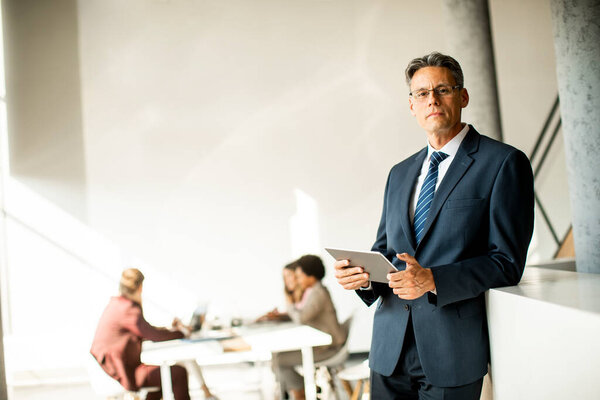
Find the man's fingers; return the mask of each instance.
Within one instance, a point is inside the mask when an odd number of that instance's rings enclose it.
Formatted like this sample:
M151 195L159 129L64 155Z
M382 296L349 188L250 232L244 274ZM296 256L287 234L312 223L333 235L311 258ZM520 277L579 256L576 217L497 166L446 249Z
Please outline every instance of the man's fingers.
M334 263L335 270L334 274L339 284L346 290L356 290L368 283L369 274L364 272L363 268L359 266L349 266L349 260L339 260Z
M404 279L405 275L405 271L399 271L395 272L392 272L388 273L386 277L387 277L388 281L392 282L393 281L398 281Z
M361 267L347 267L343 268L337 269L335 271L335 277L338 279L353 275L360 274L364 272L363 268Z
M369 275L368 273L359 274L353 275L339 279L338 278L338 282L344 289L351 290L356 290L368 283Z
M412 256L407 253L399 253L395 255L398 256L396 257L407 264L407 270L411 265L413 266L418 265L418 263L416 259Z
M399 259L406 262L416 262L416 259L412 256L407 253L397 253L396 255L398 259Z
M364 284L368 281L369 277L369 273L362 273L360 274L356 274L344 277L338 278L338 282L342 285L350 284L355 283L359 283Z
M419 283L413 280L402 280L398 281L390 281L388 284L389 287L393 289L400 288L412 288L420 286Z
M414 271L410 271L402 270L404 271L393 272L388 274L387 277L388 281L393 282L401 282L407 280L414 280L415 276L415 275Z
M363 286L359 283L351 283L353 284L342 285L343 288L347 290L357 290Z
M397 288L399 289L394 289L393 292L395 294L400 298L406 300L413 300L422 296L424 294L421 290L413 288Z

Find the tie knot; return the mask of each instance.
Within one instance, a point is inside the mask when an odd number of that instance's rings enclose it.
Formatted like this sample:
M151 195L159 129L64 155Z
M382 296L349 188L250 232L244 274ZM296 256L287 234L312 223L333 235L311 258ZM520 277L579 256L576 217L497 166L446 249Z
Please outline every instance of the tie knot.
M432 152L430 159L430 163L436 165L434 166L438 166L444 159L448 157L448 154L441 152Z

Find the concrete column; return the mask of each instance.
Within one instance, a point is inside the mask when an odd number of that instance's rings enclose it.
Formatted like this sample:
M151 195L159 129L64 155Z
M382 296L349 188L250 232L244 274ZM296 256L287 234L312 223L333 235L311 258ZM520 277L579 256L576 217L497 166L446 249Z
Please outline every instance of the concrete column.
M444 23L446 34L446 46L448 54L454 57L461 65L465 78L465 85L470 95L471 101L465 112L465 122L472 123L479 132L498 140L502 141L502 132L493 47L491 35L488 0L443 0L443 7Z
M600 16L600 2L596 0L551 0L559 96L566 156L573 224L577 271L600 273L600 95Z

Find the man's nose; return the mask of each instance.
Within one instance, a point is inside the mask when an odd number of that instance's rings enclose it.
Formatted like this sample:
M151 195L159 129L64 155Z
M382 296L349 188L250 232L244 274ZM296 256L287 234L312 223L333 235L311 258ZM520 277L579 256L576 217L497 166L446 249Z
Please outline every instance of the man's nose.
M436 93L435 90L431 90L428 92L427 101L428 105L439 105L439 97Z

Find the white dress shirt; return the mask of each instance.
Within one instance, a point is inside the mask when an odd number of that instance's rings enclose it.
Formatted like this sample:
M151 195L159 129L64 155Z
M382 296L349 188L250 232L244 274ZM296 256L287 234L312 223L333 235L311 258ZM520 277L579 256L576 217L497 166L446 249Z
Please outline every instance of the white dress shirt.
M453 138L439 150L435 150L428 142L427 146L428 148L427 155L423 162L422 167L412 194L409 212L411 222L413 222L416 206L421 188L428 172L432 152L436 151L448 154L448 157L443 160L438 166L438 175L435 189L436 191L444 177L469 129L469 125L465 124L464 128Z

